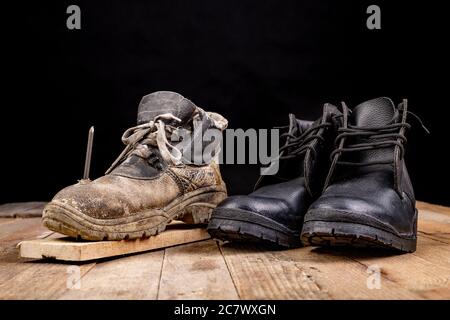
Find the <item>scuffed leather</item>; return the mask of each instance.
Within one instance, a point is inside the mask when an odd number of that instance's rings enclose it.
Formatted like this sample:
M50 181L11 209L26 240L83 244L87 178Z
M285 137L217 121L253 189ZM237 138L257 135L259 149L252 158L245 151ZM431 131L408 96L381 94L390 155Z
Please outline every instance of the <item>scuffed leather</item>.
M380 227L388 231L410 235L414 233L415 229L415 219L414 200L409 197L405 197L401 198L393 188L393 171L391 166L387 165L369 168L360 168L340 178L328 187L318 200L311 205L305 218L306 220L345 221L360 224Z
M150 180L129 179L125 177L112 175L107 175L90 182L81 181L77 184L67 187L60 191L52 200L64 203L85 214L92 217L102 219L109 219L125 217L144 210L149 209L161 208L168 203L181 194L181 191L171 177L165 172L156 179Z
M171 113L183 122L188 122L197 107L195 104L188 99L177 93L169 91L158 91L144 96L141 100L138 109L137 124L142 124L151 121L157 116L166 113Z
M143 180L150 180L160 175L164 166L164 162L160 161L157 166L150 165L147 159L144 159L135 155L131 155L130 157L123 162L116 168L110 173L113 175Z
M247 196L242 195L236 196L232 196L224 200L220 205L221 208L240 209L257 213L280 223L293 230L298 230L301 226L303 218L303 213L306 211L312 200L305 187L305 179L301 177L289 181L262 187Z
M55 195L52 201L61 202L91 217L101 219L110 219L126 217L146 210L163 208L177 198L188 192L201 188L212 186L216 186L218 190L226 191L225 186L214 164L202 166L184 166L165 170L153 179L134 179L110 174L99 178L93 181L81 181L74 185L65 188ZM176 175L184 179L182 184L178 181Z
M148 158L130 153L112 172L93 181L83 180L76 184L65 188L55 195L52 201L63 204L66 208L70 208L90 217L101 219L113 219L127 217L146 211L163 208L182 198L187 194L202 188L212 187L211 190L226 194L226 187L221 177L218 165L213 161L199 165L179 164L164 161L157 146L151 145L151 153ZM161 91L144 96L139 106L138 117L138 125L153 120L157 116L163 114L170 113L182 121L175 124L191 130L196 125L202 125L203 131L209 128L215 128L221 132L227 125L227 120L218 114L205 112L190 101L177 93L165 91ZM198 119L200 123L193 125L193 119Z

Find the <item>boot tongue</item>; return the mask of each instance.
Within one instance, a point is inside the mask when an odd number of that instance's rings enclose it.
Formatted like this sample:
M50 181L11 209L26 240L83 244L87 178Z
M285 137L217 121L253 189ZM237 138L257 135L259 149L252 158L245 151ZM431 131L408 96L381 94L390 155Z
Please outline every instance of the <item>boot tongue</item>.
M353 109L352 116L352 120L350 124L360 127L368 127L373 128L386 125L391 122L394 116L395 108L394 104L391 99L384 97L373 99L362 103L357 106Z
M359 127L374 128L380 127L392 123L395 113L395 106L391 99L384 97L377 98L367 101L360 104L353 109L351 116L349 119L349 124ZM356 162L388 161L393 160L393 152L394 148L389 146L390 147L378 148L356 152L348 156L356 158ZM357 138L355 143L365 143L373 141L371 140L381 141L381 140L361 138Z
M299 129L299 127L296 118L294 114L289 114L289 119L288 132L292 132L293 134L297 134Z
M155 117L162 114L170 113L182 120L182 124L188 122L191 118L196 108L196 105L178 93L167 91L159 91L147 95L142 98L140 104L139 104L137 121L138 125L154 120Z
M297 119L294 114L289 114L289 121L288 132L289 132L294 136L298 137L299 136L305 131L311 127L313 123L313 121L312 121Z

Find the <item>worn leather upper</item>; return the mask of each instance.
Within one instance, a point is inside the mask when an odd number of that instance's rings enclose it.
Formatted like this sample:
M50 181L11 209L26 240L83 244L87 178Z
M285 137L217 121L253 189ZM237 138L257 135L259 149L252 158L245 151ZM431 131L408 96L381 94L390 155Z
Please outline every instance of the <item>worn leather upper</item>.
M155 130L163 130L162 126L146 127L143 136L139 136L142 128L138 126L132 133L138 135L132 145L128 145L126 151L111 168L111 172L93 181L83 180L76 184L65 188L55 195L52 202L62 204L91 217L102 219L113 219L129 216L143 211L163 208L179 197L197 189L212 187L217 191L227 192L221 177L218 165L215 161L198 165L181 163L177 164L164 160L156 142L157 138L147 139L152 135L156 135ZM174 92L162 91L145 96L140 103L138 115L138 125L142 126L153 121L160 115L169 113L180 120L175 121L163 119L165 125L164 130L169 126L185 127L193 131L193 118L198 119L199 125L208 128L214 128L221 132L226 125L226 120L219 115L208 113L200 109L187 99ZM219 128L216 121L221 121ZM200 134L205 130L199 130Z
M139 104L138 110L137 121L138 125L148 122L154 119L159 115L166 113L171 113L182 121L182 123L188 123L192 117L197 107L193 102L177 93L169 91L158 91L147 95L142 98Z
M176 198L196 189L213 186L226 191L216 163L204 166L189 166L168 168L152 179L136 179L110 174L91 181L81 181L74 185L65 188L56 194L52 201L65 204L91 217L102 219L111 219L129 216L146 210L163 208Z

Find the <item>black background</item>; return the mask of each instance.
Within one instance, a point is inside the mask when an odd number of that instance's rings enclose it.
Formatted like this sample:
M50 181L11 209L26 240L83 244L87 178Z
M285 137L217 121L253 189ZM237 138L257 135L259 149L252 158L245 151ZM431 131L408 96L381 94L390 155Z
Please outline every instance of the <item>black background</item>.
M397 102L405 96L409 99L410 109L421 117L432 133L428 137L417 124L409 135L407 161L418 199L450 205L448 182L449 115L447 93L449 89L448 72L448 23L443 1L412 2L408 1L213 1L209 0L181 1L17 1L12 4L2 4L2 50L4 54L2 72L2 184L0 202L48 200L62 187L76 182L82 175L87 131L92 124L96 130L91 177L98 177L105 171L122 149L120 137L125 128L135 125L137 105L142 96L157 90L169 90L179 92L206 110L219 112L229 120L230 128L265 128L286 124L287 114L291 112L302 118L313 119L318 117L323 102L338 103L344 99L350 107L370 98L389 96ZM225 165L221 167L231 194L250 192L259 172L257 166ZM381 6L382 30L367 30L366 25L366 9L371 3ZM66 25L66 9L71 3L81 6L81 30L67 30Z

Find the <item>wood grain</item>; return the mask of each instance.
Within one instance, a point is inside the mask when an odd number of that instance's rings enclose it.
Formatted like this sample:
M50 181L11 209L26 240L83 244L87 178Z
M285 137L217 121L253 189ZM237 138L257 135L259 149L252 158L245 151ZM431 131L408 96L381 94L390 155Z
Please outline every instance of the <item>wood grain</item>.
M450 289L447 285L447 287L434 289L427 290L420 293L422 297L426 299L439 300L449 300L450 298Z
M15 219L9 223L0 225L0 284L10 279L22 271L30 267L31 266L25 263L29 259L19 259L17 243L22 239L45 238L52 233L42 226L40 218L34 218L30 219Z
M450 208L418 202L419 214L418 237L418 249L415 253L398 255L375 250L331 249L309 247L289 250L272 250L266 247L237 244L223 244L219 246L212 240L191 243L150 252L123 256L119 258L100 259L90 263L64 262L19 258L17 244L22 240L38 239L42 242L61 237L42 226L40 218L0 218L0 299L239 299L450 299ZM380 272L380 289L369 289L367 282L370 275L367 271L376 266ZM76 282L77 286L69 286L70 270L78 270L80 277Z
M0 225L10 223L15 221L15 219L13 218L0 218Z
M432 204L425 202L421 201L417 201L416 204L417 209L422 210L426 210L435 212L447 215L450 215L450 207L448 207L440 205Z
M418 234L430 238L440 241L447 244L450 244L450 224L432 221L423 220L419 220L418 225Z
M79 265L74 265L59 263L57 264L46 261L30 262L22 262L30 267L20 270L15 276L0 284L0 299L55 299L62 295L68 288L68 283L72 283L69 277L73 268L78 268L81 277L95 265L95 263Z
M82 277L79 283L79 288L73 287L65 291L58 299L156 299L158 291L159 282L164 254L164 249L158 251L103 261L99 262Z
M271 251L266 248L232 244L222 246L222 251L229 267L233 279L241 298L246 299L419 299L419 296L396 284L389 281L384 281L384 285L379 289L369 289L367 285L367 267L343 255L337 255L332 251L309 247L283 251Z
M19 258L19 254L17 244L21 239L40 238L44 239L48 237L52 237L56 235L41 225L41 218L18 219L10 223L0 225L0 299L49 299L66 290L67 272L68 265L62 264L52 264L45 261L36 263L27 259ZM85 272L90 267L90 265L81 266L81 273Z
M322 299L329 298L328 292L319 286L313 277L311 276L309 267L304 268L300 265L293 262L291 258L287 258L282 252L272 252L262 247L237 244L225 244L220 247L238 292L241 299ZM301 254L302 251L295 250L297 254Z
M41 217L46 202L21 202L17 203L9 203L0 205L0 217L4 218L5 217L14 218L19 217L24 218L37 217Z
M423 209L419 209L419 220L422 221L424 220L429 221L434 221L436 222L450 224L450 215L443 214L438 212L431 211Z
M36 258L38 259L48 257L58 260L67 261L86 261L108 257L147 251L198 241L211 238L204 228L188 228L182 224L177 228L171 228L161 234L145 239L141 239L117 241L99 241L95 242L83 241L77 241L73 239L65 237L57 239L45 239L25 241L20 243L20 255L24 258Z
M361 251L353 250L349 251L346 255L362 264L366 268L375 267L379 269L383 277L382 286L388 281L419 295L423 291L439 288L444 288L450 285L450 252L445 245L435 240L419 237L419 241L417 251L411 254L385 254L387 253L368 250ZM429 256L432 251L432 257Z
M200 242L166 249L161 277L158 299L237 299L238 296L224 260L214 240Z
M26 219L16 218L13 222L2 224L0 224L0 242L15 242L17 243L23 240L29 239L33 239L44 233L50 231L41 224L41 218L30 218Z

